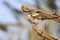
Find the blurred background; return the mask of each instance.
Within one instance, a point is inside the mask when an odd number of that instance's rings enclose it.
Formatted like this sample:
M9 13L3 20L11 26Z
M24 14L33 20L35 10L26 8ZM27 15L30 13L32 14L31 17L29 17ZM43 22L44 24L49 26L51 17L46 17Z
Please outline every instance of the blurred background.
M27 5L29 7L42 10L48 12L52 13L50 14L55 14L59 16L60 16L60 0L0 0L0 40L43 40L43 37L38 36L33 30L32 28L32 24L28 21L24 14L24 13L21 8L22 5ZM40 28L51 34L58 39L60 38L60 23L58 23L52 20L45 20L43 21L38 24L39 28ZM57 11L56 12L56 13L53 12Z

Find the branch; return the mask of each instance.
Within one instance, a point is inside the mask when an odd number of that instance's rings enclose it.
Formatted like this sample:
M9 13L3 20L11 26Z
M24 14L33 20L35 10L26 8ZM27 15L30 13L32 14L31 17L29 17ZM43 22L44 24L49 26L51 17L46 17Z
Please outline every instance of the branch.
M59 23L60 23L60 16L54 15L50 13L44 12L46 11L39 10L28 8L28 7L23 5L22 8L23 11L29 13L29 12L34 13L32 12L37 13L42 17L42 20L49 19L51 19Z
M35 25L34 24L33 28L36 33L40 36L42 36L46 38L46 39L53 40L59 40L57 39L50 34L40 29Z

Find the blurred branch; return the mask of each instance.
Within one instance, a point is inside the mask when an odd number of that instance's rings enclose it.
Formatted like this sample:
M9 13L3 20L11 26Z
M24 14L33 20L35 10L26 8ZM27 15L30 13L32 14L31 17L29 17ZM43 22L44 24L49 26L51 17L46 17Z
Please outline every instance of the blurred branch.
M6 25L2 24L0 24L0 29L1 29L6 32L7 30Z
M53 11L54 11L54 8L56 10L55 0L49 0L49 4Z

